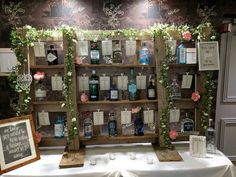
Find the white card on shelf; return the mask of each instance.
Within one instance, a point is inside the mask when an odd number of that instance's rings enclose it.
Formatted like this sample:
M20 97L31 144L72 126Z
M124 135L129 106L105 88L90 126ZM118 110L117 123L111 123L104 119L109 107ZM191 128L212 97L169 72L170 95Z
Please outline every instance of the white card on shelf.
M193 77L193 75L190 75L186 74L188 75L183 75L181 87L182 88L186 89L191 88L192 81Z
M78 83L79 91L84 91L89 90L89 77L85 76L79 76L77 77Z
M50 125L49 114L50 113L46 112L42 111L43 112L38 112L38 116L39 126L45 126Z
M43 42L34 42L34 49L35 57L46 57L44 44L46 43Z
M88 41L84 40L79 40L76 45L76 52L77 56L88 56L88 52L89 54L88 50L89 46L88 48Z
M142 75L140 76L136 76L136 79L137 89L146 89L146 75Z
M121 124L130 124L131 122L131 111L121 111Z
M104 112L93 112L93 121L94 125L103 125L104 123Z
M126 43L126 56L132 56L136 55L136 41L134 40L127 40Z
M180 109L170 109L170 118L169 122L171 123L175 122L179 122L180 116Z
M102 41L102 55L104 56L108 55L112 55L112 40L104 40L106 41Z
M203 136L190 135L189 140L190 138L190 155L194 157L197 157L202 158L206 157L206 138L207 137Z
M186 51L186 64L196 64L197 62L196 52L196 48L187 48Z
M100 90L109 90L110 88L110 76L100 76L99 78L100 86Z
M128 78L128 76L118 76L118 81L117 86L119 90L127 90Z
M62 76L55 76L57 75L51 77L52 90L55 91L62 91L63 89L63 83Z
M149 124L154 122L154 110L145 110L144 113L144 124Z

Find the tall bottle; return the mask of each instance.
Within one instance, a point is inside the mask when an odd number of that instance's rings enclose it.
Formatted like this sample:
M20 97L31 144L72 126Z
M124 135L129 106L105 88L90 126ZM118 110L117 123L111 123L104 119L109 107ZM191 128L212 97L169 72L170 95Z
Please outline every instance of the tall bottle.
M213 119L209 119L209 125L206 131L206 136L207 152L210 153L216 153L216 132L214 128L213 127Z
M181 98L181 89L179 83L177 82L177 78L174 77L171 84L172 94L173 92L173 98L177 99L180 98Z
M84 123L84 137L87 139L91 139L93 135L93 123L91 118L90 117L86 117L88 118L85 118Z
M96 71L94 70L92 70L92 74L90 78L89 79L89 100L92 101L98 101L99 99L99 78L96 74Z
M146 47L146 43L143 43L141 48L139 52L139 64L144 65L146 65L150 64L150 54L148 48Z
M99 45L97 41L95 42L96 41L91 41L90 46L90 52L91 64L99 64L100 56L100 52Z
M134 101L137 100L137 94L138 96L137 92L137 88L136 79L134 75L134 70L132 67L130 70L130 77L128 83L128 87L129 99L130 101Z
M185 116L185 118L181 120L181 132L190 132L194 131L194 121L190 118L188 113L186 113Z
M119 91L116 84L114 80L113 81L109 91L109 100L112 101L118 101L119 97Z
M110 112L109 115L109 119L108 126L109 136L116 136L117 134L117 122L115 118L115 113L114 112Z
M122 64L122 54L121 47L118 40L117 42L116 40L115 46L113 52L113 56L112 63L115 64Z
M35 88L35 100L38 101L45 101L46 99L46 93L47 91L45 86L44 85L42 80L40 80L36 83Z
M56 121L54 125L54 136L57 138L63 138L64 136L64 119L60 116L58 115L56 119Z
M154 84L154 79L152 79L151 75L149 79L149 84L147 88L147 99L150 100L155 100L156 98L156 88Z
M50 45L48 50L47 51L47 57L48 65L57 65L58 63L58 56L57 51L58 50L54 49L54 45Z
M182 41L181 41L180 45L179 45L177 50L178 58L178 64L186 64L186 48Z

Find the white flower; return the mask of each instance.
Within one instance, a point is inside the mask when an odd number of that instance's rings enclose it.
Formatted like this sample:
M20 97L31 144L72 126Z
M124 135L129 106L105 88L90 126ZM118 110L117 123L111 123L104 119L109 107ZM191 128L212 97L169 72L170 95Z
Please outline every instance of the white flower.
M68 76L72 76L72 72L69 71L67 74Z
M71 40L75 43L77 43L77 40L73 39Z
M76 118L74 116L72 119L72 122L76 122Z
M30 47L34 47L34 43L32 41L30 44Z
M74 127L74 130L77 130L77 127Z
M30 25L26 25L25 28L28 29L32 29L32 27Z
M62 103L61 105L62 109L65 105L65 103Z

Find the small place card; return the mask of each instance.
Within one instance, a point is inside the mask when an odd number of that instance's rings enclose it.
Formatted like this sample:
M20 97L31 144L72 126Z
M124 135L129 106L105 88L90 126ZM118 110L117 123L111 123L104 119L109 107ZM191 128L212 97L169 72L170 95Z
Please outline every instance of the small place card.
M99 78L100 86L100 90L109 90L110 88L110 76L100 76Z
M171 123L175 122L179 122L180 116L180 109L171 109L170 112L170 118L169 122Z
M50 113L46 112L42 111L43 112L38 112L38 116L39 126L45 126L50 125L49 114Z
M112 55L112 40L104 40L106 41L102 41L102 54L103 56Z
M62 76L58 76L56 75L51 77L52 91L62 91L63 89L63 83Z
M127 90L128 80L128 76L121 75L123 76L118 76L118 81L117 86L119 90Z
M193 75L189 75L187 74L188 75L183 75L183 77L181 87L182 88L186 89L191 88L192 81L193 79Z
M46 57L44 44L46 43L43 42L34 42L34 49L35 57Z
M146 75L141 76L143 75L139 76L136 76L136 79L137 89L146 89Z
M190 135L190 155L194 157L198 157L203 158L201 157L206 157L206 138L207 137L203 136Z
M144 113L144 124L150 124L154 122L154 110L145 110Z
M103 125L104 123L104 112L93 112L93 121L94 125Z
M131 111L121 111L121 124L130 124L131 122Z
M89 90L89 77L85 76L79 76L77 77L78 83L79 91L84 91Z
M82 40L81 40L77 42L76 47L76 52L77 56L88 56L88 52L89 54L88 49L88 41Z
M126 43L126 56L132 56L136 55L136 41L132 40L127 40Z
M186 51L186 64L196 64L197 62L196 52L196 48L187 48Z

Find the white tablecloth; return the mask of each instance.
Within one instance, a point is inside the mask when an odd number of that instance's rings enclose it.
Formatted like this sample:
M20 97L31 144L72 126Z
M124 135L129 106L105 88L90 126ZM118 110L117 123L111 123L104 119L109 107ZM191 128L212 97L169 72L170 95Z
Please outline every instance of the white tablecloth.
M197 177L236 177L236 169L229 159L226 157L219 151L214 155L208 154L206 158L199 158L191 157L187 149L179 148L178 150L184 161L176 162L159 162L150 144L138 144L134 145L119 145L115 147L106 146L100 147L88 147L86 150L86 154L84 167L60 169L58 168L62 155L53 151L48 151L42 152L41 160L35 162L10 172L3 174L2 177L73 177L117 177L121 176L126 177ZM130 154L135 152L136 156L135 160L130 160ZM153 164L147 164L147 157L153 158ZM111 154L115 155L115 160L110 160L109 155ZM96 159L96 165L90 165L90 161Z

